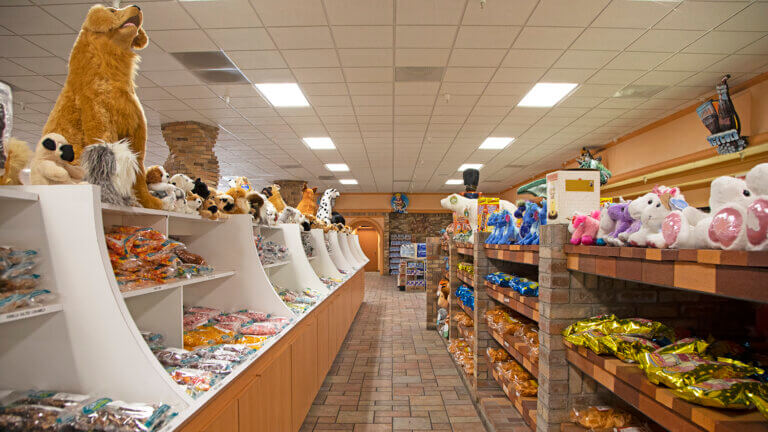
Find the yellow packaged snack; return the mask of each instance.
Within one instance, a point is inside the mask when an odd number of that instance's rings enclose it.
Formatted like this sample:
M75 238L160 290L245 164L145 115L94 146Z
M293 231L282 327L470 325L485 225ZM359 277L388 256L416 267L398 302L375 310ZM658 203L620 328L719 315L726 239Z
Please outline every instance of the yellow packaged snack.
M670 343L675 340L675 335L673 330L661 323L643 318L630 318L626 319L620 319L606 322L597 327L606 334L614 334L618 333L631 336L643 337L649 339L661 339L663 342Z
M719 408L740 409L749 409L754 405L753 398L749 395L756 395L765 394L766 390L766 384L750 379L741 379L727 378L725 379L713 379L700 382L675 390L674 394L684 400L706 406Z
M583 346L588 348L597 354L611 354L614 352L606 346L605 341L607 337L603 332L593 329L565 336L565 340L577 346Z
M243 335L234 342L234 343L248 346L249 348L257 350L261 348L265 342L269 339L269 336L244 335Z
M632 419L631 415L623 411L613 408L605 406L591 406L581 409L573 408L570 414L571 421L587 428L594 429L599 429L622 428L629 425Z
M645 372L649 380L655 384L662 384L676 389L710 380L745 378L751 375L762 373L762 370L734 360L722 361L713 361L704 359L695 354L667 354L645 353L638 358L640 366Z
M184 348L189 350L193 350L197 347L214 345L226 343L230 343L234 338L234 334L220 330L212 326L205 326L193 330L185 331L183 336Z
M759 393L751 390L747 390L747 394L751 401L762 415L768 420L768 394L765 392Z
M615 321L617 318L614 314L604 314L600 315L576 322L567 327L563 332L563 336L568 336L577 333L581 333L588 330L595 328L607 322Z
M685 338L666 346L660 348L655 351L658 354L697 354L703 357L709 344L709 343L703 340L696 338Z
M629 363L636 363L640 354L647 352L652 352L660 348L657 344L645 338L620 334L611 334L601 340L604 345L618 358L623 361Z

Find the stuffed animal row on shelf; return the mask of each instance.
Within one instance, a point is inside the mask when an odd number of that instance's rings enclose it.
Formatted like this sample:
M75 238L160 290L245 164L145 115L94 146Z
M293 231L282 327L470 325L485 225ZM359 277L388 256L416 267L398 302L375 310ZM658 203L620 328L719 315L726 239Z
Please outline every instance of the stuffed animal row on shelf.
M768 162L753 167L743 179L727 176L718 177L711 182L708 213L688 205L679 189L656 185L652 191L630 201L611 204L588 215L574 214L569 229L572 234L571 244L622 246L683 249L764 250L768 250Z
M519 201L515 209L511 212L503 208L495 212L489 217L488 224L494 227L492 234L486 239L486 244L504 244L539 245L539 230L540 226L546 224L546 219L547 205L545 199L540 205L531 201Z

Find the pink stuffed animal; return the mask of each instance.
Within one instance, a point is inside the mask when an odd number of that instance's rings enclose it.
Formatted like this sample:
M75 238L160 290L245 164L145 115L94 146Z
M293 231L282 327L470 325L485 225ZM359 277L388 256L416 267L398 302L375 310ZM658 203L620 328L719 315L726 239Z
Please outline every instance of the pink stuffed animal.
M731 194L728 198L728 202L713 214L706 233L706 238L711 247L728 250L768 250L768 164L764 163L756 166L747 173L743 189L740 194Z
M573 233L570 242L575 245L581 244L584 245L591 245L595 243L600 225L601 212L599 210L595 210L589 215L574 214L572 219Z

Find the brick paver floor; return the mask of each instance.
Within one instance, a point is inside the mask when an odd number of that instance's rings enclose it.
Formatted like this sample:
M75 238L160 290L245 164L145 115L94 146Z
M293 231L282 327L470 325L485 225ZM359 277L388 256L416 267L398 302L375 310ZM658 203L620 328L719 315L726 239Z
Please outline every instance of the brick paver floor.
M425 292L402 292L397 289L395 278L366 272L366 291L365 300L356 317L337 357L302 427L301 431L322 431L335 430L361 432L400 431L486 431L450 357L436 331L425 329Z

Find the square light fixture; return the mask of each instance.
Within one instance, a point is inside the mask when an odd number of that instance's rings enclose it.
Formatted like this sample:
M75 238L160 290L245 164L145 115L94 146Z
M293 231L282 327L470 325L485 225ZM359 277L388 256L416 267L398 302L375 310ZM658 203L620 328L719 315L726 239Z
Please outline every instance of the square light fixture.
M504 148L516 139L513 137L489 137L480 145L479 149L499 150Z
M329 163L324 166L330 171L338 171L343 172L350 171L349 166L348 168L347 164L341 163Z
M449 179L444 183L447 185L463 185L463 179Z
M575 83L537 83L524 97L517 106L526 107L552 107L569 94L579 85Z
M473 163L464 163L466 164L462 164L459 168L458 171L464 171L468 169L475 169L480 170L483 166L483 164Z
M358 181L355 179L341 179L338 181L342 184L347 185L354 185L358 184Z
M296 83L263 83L254 85L262 95L275 107L305 107L310 105L301 90Z
M331 138L327 137L307 137L302 139L309 148L313 150L326 150L335 149L335 146Z

